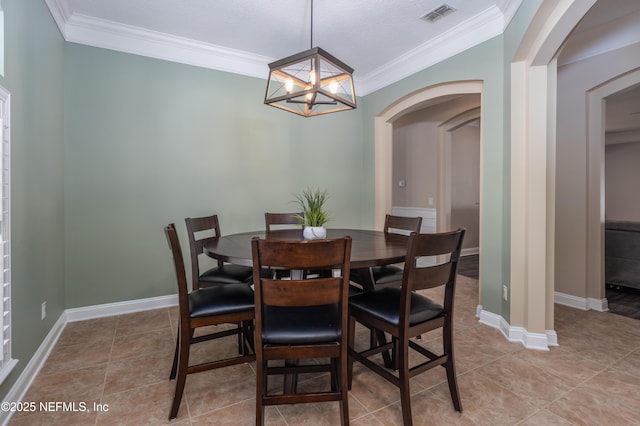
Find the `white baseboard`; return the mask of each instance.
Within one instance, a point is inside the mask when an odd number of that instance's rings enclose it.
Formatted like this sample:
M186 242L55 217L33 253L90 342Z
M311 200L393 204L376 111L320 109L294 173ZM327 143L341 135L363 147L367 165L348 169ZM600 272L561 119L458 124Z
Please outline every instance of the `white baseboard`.
M528 332L525 328L512 326L501 316L484 310L480 304L476 310L476 315L479 319L479 322L497 329L503 334L508 341L520 343L528 349L541 350L549 351L549 346L558 346L557 339L557 333L553 330L547 330L543 333L534 333Z
M521 327L515 327L506 322L503 317L483 310L481 305L478 305L476 312L479 322L497 329L511 342L519 342L529 349L544 350L549 350L549 346L558 346L558 338L555 330L547 330L543 333L532 333ZM594 310L602 312L608 311L608 303L607 299L584 298L557 292L554 293L554 302L558 304L582 310Z
M64 310L43 341L5 397L3 401L14 402L21 401L47 359L58 340L67 323L77 321L137 312L168 307L177 306L177 294L157 297L78 308ZM0 424L5 425L9 422L12 412L0 411Z
M608 311L608 302L606 298L605 299L585 298L557 292L554 292L554 302L558 304L582 310L594 310L602 312Z
M96 318L118 315L168 307L177 306L178 302L177 295L169 295L150 298L120 302L69 309L65 311L68 322L78 321Z
M461 256L478 255L479 253L479 247L473 247L471 248L465 248L461 250Z
M35 378L41 369L59 338L67 322L64 311L51 329L20 375L3 400L6 402L20 402L23 398ZM13 412L8 411L0 411L0 424L5 425L10 421Z

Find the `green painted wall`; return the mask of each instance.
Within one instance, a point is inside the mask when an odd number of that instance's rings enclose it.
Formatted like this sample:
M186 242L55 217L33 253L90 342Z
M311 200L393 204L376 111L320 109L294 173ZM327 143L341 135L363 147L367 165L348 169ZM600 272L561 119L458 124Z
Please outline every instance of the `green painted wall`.
M506 140L504 133L504 94L503 37L499 36L369 95L364 97L364 134L365 140L364 155L366 160L365 181L372 183L368 191L372 198L368 201L373 205L374 149L374 118L397 100L419 90L445 82L469 80L482 80L484 88L482 103L484 145L482 154L484 162L482 166L484 183L481 205L484 216L484 236L481 249L483 254L482 273L482 292L481 301L483 308L495 313L501 313L501 286L505 281L503 263L509 260L502 255L510 249L505 244L503 237L509 226L508 207L508 197L503 191L504 181L509 178L509 163L504 157Z
M64 309L172 294L175 286L162 226L175 221L185 244L184 217L219 213L224 234L263 227L263 212L292 210L292 193L311 185L327 188L331 195L329 207L334 217L329 227L373 227L374 183L374 117L397 99L422 88L450 80L484 80L484 196L483 286L481 303L485 309L509 318L501 301L501 284L508 281L509 247L509 62L535 7L519 13L504 34L361 99L358 110L307 119L262 105L265 80L235 75L64 42L43 0L2 0L5 17L5 76L0 82L12 95L12 216L13 352L21 364L0 387L0 394L6 394ZM48 318L40 322L40 304L47 300Z
M5 395L18 377L64 310L63 249L64 234L63 211L63 74L64 42L43 0L3 0L2 5L5 16L5 74L0 82L11 94L11 162L12 208L11 212L12 314L12 356L20 361L13 372L0 386L0 394ZM43 301L47 301L47 316L43 322L40 317L40 308Z
M510 86L510 65L514 54L530 21L541 4L541 0L527 0L518 11L503 34L411 76L364 97L364 155L366 167L364 181L368 183L366 204L373 205L374 191L374 118L399 99L417 91L446 82L470 80L482 80L484 87L482 104L483 126L482 179L484 184L481 205L483 211L482 272L481 304L484 310L500 315L508 322L510 317L509 303L502 299L502 284L510 286ZM373 224L373 211L367 217L369 225Z
M329 207L333 218L329 227L367 226L361 217L363 201L357 198L363 184L361 109L313 118L304 118L263 105L265 80L241 76L68 43L65 58L66 64L64 178L66 308L71 308L171 294L175 293L175 282L162 229L168 222L176 222L183 244L187 243L184 218L219 213L223 234L264 228L264 211L292 211L293 194L310 185L326 188L330 194Z

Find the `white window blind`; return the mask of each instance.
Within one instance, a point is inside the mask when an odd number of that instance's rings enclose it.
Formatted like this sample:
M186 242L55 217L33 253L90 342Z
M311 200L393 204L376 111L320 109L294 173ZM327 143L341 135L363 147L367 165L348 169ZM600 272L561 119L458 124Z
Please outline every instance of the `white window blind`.
M3 381L17 362L11 355L11 265L10 234L11 230L10 223L10 139L10 95L4 88L0 87L0 165L1 169L0 178L0 265L1 271L0 294L2 303L0 305L0 336L2 344L0 352L0 383Z

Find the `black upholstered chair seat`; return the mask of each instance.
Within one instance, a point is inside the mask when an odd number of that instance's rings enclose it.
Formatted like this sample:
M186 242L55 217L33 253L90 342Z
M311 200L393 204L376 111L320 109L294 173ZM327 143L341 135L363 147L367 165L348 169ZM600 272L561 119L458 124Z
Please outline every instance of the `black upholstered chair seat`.
M199 280L201 282L209 282L219 284L248 283L252 281L252 276L253 272L251 267L231 264L225 264L220 267L215 267L208 270L200 275Z
M368 268L352 269L351 272L350 280L361 284L364 281L363 274L373 274L373 282L377 285L382 285L390 283L398 283L402 281L403 268L392 265L385 265L376 267Z
M395 326L398 326L400 322L398 307L400 303L402 288L388 287L377 290L354 295L349 298L349 308L354 314L365 313ZM411 297L410 325L414 325L435 318L443 313L443 308L442 306L419 294L412 292Z
M236 283L226 285L200 289L189 293L189 309L191 318L205 317L215 315L221 315L254 310L254 294L251 288L245 284Z
M340 313L338 305L320 305L322 306L299 307L286 307L264 306L264 320L262 336L264 344L283 344L287 345L332 342L339 341L341 335L340 328Z
M403 273L403 268L397 266L389 265L377 267L372 268L373 278L374 276L374 282L379 285L384 284L390 282L394 282L401 281Z

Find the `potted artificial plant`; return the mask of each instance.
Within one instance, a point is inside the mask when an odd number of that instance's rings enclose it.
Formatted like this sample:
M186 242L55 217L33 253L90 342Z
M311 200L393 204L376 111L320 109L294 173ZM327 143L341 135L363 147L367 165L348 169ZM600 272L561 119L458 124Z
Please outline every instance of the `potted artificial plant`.
M328 194L327 190L323 190L312 188L308 188L296 195L296 202L300 208L304 215L303 216L297 215L300 225L304 227L303 232L304 239L322 239L326 238L326 229L324 225L330 218L329 213L325 210L324 205L328 198Z

